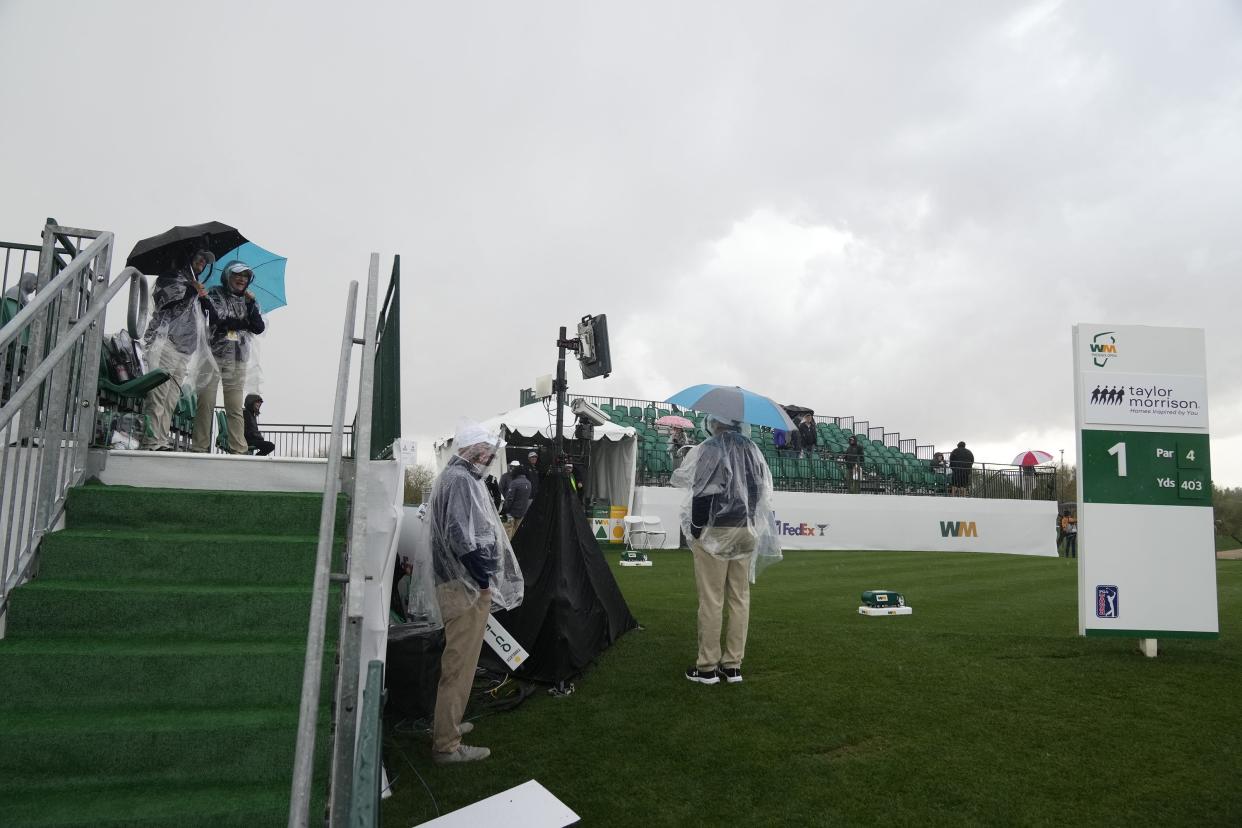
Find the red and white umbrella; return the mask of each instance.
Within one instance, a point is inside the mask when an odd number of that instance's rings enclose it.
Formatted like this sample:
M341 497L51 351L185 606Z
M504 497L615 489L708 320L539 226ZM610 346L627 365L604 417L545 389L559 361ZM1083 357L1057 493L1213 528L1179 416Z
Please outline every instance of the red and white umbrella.
M1048 452L1037 450L1029 450L1019 454L1013 459L1012 464L1022 466L1033 466L1042 465L1050 462L1054 459L1052 454Z
M681 416L669 414L658 418L655 422L656 425L682 428L683 429L692 429L695 427L693 421Z

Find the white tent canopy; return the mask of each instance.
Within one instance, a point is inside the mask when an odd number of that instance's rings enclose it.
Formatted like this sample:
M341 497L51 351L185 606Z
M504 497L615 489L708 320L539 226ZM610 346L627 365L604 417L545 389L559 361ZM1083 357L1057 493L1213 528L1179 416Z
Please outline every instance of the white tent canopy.
M590 459L590 471L586 489L594 496L606 498L610 504L630 507L632 499L637 457L637 435L633 428L609 422L594 428ZM490 433L500 433L508 443L518 442L522 437L533 442L551 440L555 430L555 406L539 402L524 406L482 421L481 425ZM435 443L437 471L443 468L453 449L451 436ZM563 435L566 440L573 440L576 418L567 406L563 411ZM504 471L505 457L503 451L494 460L488 472L499 478Z

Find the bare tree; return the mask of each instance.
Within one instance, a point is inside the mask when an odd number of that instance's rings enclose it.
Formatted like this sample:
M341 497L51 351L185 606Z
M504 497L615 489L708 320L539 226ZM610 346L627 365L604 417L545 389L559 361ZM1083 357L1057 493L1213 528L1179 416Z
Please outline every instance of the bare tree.
M404 494L404 504L409 505L421 505L424 501L425 496L429 494L431 485L435 475L433 470L428 466L420 464L405 467Z

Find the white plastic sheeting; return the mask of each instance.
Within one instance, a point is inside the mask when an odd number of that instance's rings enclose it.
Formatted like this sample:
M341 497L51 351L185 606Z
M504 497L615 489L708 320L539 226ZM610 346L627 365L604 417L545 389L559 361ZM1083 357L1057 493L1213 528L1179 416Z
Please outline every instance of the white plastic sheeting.
M749 576L752 583L766 566L781 560L781 547L775 536L770 518L773 487L771 474L763 457L754 443L733 429L713 429L716 435L692 448L672 476L673 485L685 489L679 523L684 536L696 538L703 551L722 560L750 557Z

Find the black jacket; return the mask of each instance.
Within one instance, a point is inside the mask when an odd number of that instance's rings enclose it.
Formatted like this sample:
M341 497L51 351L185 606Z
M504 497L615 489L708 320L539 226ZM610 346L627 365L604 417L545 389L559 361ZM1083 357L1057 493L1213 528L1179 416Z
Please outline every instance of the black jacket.
M252 447L258 447L264 440L262 432L258 429L257 418L252 409L252 403L260 398L254 394L249 394L245 399L243 408L244 426L244 435L248 445Z
M949 458L949 464L952 469L969 469L973 466L974 458L973 453L968 449L964 447L958 447L951 452Z
M226 285L216 285L207 292L207 299L211 306L211 328L209 341L213 355L218 359L245 363L249 356L249 336L259 334L265 330L265 322L262 317L257 303L243 295L234 294Z
M854 443L847 446L844 454L846 462L851 466L855 466L863 462L865 455L864 450L860 444Z
M798 426L801 448L810 448L817 446L817 433L815 425L807 422L801 422Z

